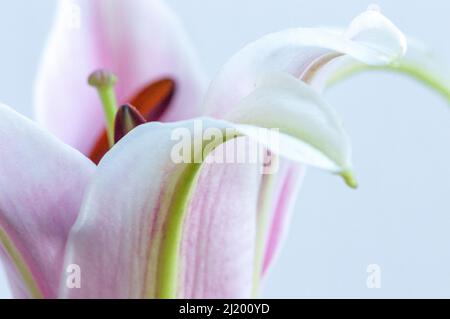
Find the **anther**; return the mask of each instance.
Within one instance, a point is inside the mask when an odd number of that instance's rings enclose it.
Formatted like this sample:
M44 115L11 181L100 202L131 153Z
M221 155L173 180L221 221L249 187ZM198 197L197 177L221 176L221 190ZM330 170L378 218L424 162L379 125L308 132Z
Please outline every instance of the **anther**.
M127 104L121 106L117 112L115 120L114 140L116 144L119 140L136 127L146 122L145 118L141 115L137 109L131 105Z

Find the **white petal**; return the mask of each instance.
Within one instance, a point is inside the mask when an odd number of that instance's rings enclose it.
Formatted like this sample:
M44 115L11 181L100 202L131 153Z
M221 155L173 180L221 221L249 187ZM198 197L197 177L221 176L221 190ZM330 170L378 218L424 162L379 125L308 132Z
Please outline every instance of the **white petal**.
M267 35L249 44L233 56L221 70L209 88L204 105L205 110L213 116L220 117L225 113L236 106L239 100L251 93L256 88L258 79L264 74L274 72L284 72L300 78L312 76L307 72L315 72L323 65L342 55L347 55L359 61L373 65L383 65L402 55L405 50L406 42L402 33L386 18L378 12L370 10L355 18L346 33L339 33L323 28L295 28Z

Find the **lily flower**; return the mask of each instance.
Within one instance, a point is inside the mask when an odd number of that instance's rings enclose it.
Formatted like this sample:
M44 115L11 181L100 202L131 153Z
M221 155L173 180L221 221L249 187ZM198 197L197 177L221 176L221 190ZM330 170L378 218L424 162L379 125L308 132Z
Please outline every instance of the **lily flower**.
M320 28L296 28L268 35L248 45L233 56L212 82L200 109L201 80L191 53L172 14L158 1L80 1L85 29L67 31L62 17L58 18L46 52L37 89L37 117L40 127L7 107L0 105L0 252L16 296L42 298L231 298L258 296L261 281L273 259L285 232L290 210L306 166L313 166L341 176L349 186L356 187L352 166L350 142L338 116L320 95L331 76L346 66L347 58L376 67L388 66L406 53L406 39L396 26L379 12L371 9L356 17L345 31L340 33ZM261 174L261 162L221 163L222 154L236 148L239 153L261 146L280 167L275 174ZM183 135L189 146L188 161L174 162L178 143L173 133ZM104 111L104 121L93 90L84 83L88 74L99 68L109 68L119 76L103 71L93 73L88 82L97 89ZM74 266L81 271L79 286L68 285L68 272ZM264 135L272 128L279 128L279 143L275 143ZM157 35L148 42L146 31ZM117 110L117 105L128 102L135 106L126 105ZM209 117L191 118L201 113ZM153 61L150 52L157 52ZM157 26L169 22L166 28Z

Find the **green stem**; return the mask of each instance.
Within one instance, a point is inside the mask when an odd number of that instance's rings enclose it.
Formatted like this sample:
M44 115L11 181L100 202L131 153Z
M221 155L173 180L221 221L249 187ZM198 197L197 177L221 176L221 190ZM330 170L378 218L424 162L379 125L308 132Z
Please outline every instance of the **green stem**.
M417 63L411 62L405 59L397 62L395 64L386 66L369 66L362 64L356 63L344 69L337 72L332 76L330 78L327 84L330 87L345 79L364 71L373 70L379 70L405 74L410 76L418 81L423 83L438 93L450 104L450 84L444 79L434 72L424 67L419 66Z

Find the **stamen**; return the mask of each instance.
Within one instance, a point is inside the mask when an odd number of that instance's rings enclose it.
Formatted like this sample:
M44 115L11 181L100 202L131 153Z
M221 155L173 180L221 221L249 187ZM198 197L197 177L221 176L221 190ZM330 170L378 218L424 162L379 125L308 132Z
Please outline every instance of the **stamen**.
M176 89L175 81L169 78L164 78L157 81L149 83L149 84L141 89L129 102L145 117L147 121L154 121L159 119L164 113L169 106L175 93Z
M105 113L108 141L110 146L114 145L114 122L117 110L117 102L114 87L117 81L117 77L111 72L107 70L97 70L90 75L88 81L89 85L96 88L100 98L103 107L104 115Z
M115 120L115 132L114 139L116 143L129 132L136 127L147 122L145 119L139 112L136 108L128 104L127 104L120 107L117 113Z
M152 82L148 84L134 96L129 101L147 121L158 121L170 105L173 97L175 95L176 87L175 81L169 78L164 78L157 81ZM107 130L106 128L99 136L96 142L90 152L89 157L94 163L98 164L104 155L111 147ZM109 77L105 76L106 72L104 72L96 77L92 76L92 81L95 87L99 85L103 85L108 82Z

